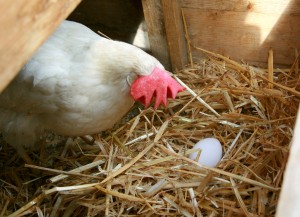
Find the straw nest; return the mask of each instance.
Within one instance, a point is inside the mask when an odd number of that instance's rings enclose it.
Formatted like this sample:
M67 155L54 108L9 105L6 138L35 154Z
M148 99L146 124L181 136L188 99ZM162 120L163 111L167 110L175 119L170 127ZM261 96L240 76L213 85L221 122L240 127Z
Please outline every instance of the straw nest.
M238 63L220 55L204 51L208 58L200 63L194 64L177 73L175 78L187 88L177 99L169 102L168 108L155 110L151 108L139 110L137 116L124 118L113 130L94 136L95 140L88 144L80 138L66 140L58 138L59 143L31 153L32 157L39 166L23 165L10 147L3 143L0 159L2 163L0 197L0 216L104 216L274 216L289 150L300 94L297 90L299 78L297 64L292 65L292 69L264 69ZM194 144L205 137L215 137L222 142L224 157L216 168L201 167L187 157ZM47 138L56 144L57 137Z

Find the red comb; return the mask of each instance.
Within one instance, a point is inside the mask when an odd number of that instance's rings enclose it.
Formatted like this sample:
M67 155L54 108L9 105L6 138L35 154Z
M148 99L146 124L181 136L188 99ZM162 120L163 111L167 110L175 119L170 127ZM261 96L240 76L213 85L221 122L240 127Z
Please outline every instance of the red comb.
M167 71L160 69L156 67L153 71L149 76L142 76L136 79L131 86L131 95L135 100L139 101L147 107L148 107L154 97L156 98L155 102L154 109L157 109L160 104L163 104L166 108L167 104L167 98L175 99L177 93L183 91L185 88L178 84L176 80L175 80L169 75Z

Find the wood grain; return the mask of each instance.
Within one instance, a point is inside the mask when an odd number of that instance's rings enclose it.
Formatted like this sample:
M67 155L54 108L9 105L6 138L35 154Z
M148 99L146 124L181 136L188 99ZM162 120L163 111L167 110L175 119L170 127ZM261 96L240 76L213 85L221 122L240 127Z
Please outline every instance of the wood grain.
M181 0L181 6L184 8L196 8L204 10L223 10L239 12L253 12L267 14L287 14L300 15L300 0L250 0L252 1L246 0L225 0L227 1L221 0Z
M171 61L173 70L180 69L184 67L187 62L187 51L185 38L184 34L184 30L181 13L181 8L180 1L176 0L162 0L162 6L164 19L169 50L170 56Z
M37 49L55 29L61 21L67 17L79 3L81 0L15 0L14 1L8 0L0 0L0 81L0 92L5 88L18 72L21 68Z
M182 10L186 20L189 38L192 46L200 47L218 53L222 54L236 60L244 60L251 64L262 66L267 66L269 48L272 48L274 52L274 62L275 66L282 65L291 65L295 59L294 54L294 50L300 48L300 0L284 0L280 1L276 0L232 0L228 1L220 0L163 0L162 5L171 62L174 68L181 68L188 63L187 58L187 51L185 37L185 33L183 29L181 11ZM198 50L194 49L192 53L195 61L204 57Z
M148 34L152 55L158 59L165 67L167 70L171 70L170 55L169 57L168 47L165 29L162 10L161 0L142 0L144 15L147 26Z
M248 62L263 65L267 64L269 48L273 48L274 54L274 64L280 64L289 65L293 63L294 59L294 49L300 47L300 15L292 14L278 18L278 14L268 14L252 12L251 13L245 12L214 10L206 10L191 8L184 8L184 12L192 45L206 49L227 56L236 60L244 59ZM194 49L193 56L196 58L201 58L201 54Z

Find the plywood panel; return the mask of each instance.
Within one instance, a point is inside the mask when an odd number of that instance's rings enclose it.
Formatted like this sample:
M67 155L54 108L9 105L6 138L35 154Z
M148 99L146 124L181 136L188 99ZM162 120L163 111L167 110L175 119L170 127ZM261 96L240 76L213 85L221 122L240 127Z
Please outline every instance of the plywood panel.
M294 48L300 48L300 25L298 15L290 15L283 19L278 19L278 14L268 14L252 12L251 13L230 11L210 10L184 8L184 12L187 23L189 35L192 45L210 50L230 57L237 60L244 59L249 62L260 63L266 63L269 48L273 48L274 52L274 62L278 64L291 64L294 59ZM195 57L199 56L198 52L194 52Z
M202 1L196 0L181 0L181 6L184 8L195 8L209 10L223 10L241 12L253 12L267 14L287 14L300 15L299 6L300 8L300 2L297 0L250 0L252 1L246 0L200 0Z
M65 19L81 0L33 0L0 0L0 81L0 93L14 77L20 69L48 36L50 35L63 19Z
M183 11L187 23L188 35L192 46L198 46L214 52L216 52L237 60L244 60L251 64L257 64L260 66L266 66L268 52L271 47L274 52L274 61L275 65L288 65L292 64L295 58L295 48L300 49L300 0L228 0L164 0L162 1L169 51L173 68L181 68L188 63L186 43L181 11ZM193 56L196 60L203 57L199 52L193 49Z

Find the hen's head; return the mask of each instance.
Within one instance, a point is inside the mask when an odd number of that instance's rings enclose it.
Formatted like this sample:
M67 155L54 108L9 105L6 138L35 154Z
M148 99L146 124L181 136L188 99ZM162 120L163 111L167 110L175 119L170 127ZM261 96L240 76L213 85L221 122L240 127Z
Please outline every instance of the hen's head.
M134 100L139 101L146 107L149 106L153 98L155 98L154 110L158 108L160 104L164 105L166 108L168 99L169 98L175 99L178 93L184 90L185 88L181 86L178 82L171 77L171 73L165 70L163 66L157 59L143 51L137 48L135 52L134 64L134 73L139 76L135 79L131 86L130 93Z
M169 72L165 70L163 66L157 59L136 47L127 43L103 39L101 46L101 58L100 67L104 67L105 75L109 75L110 79L115 78L115 79L119 78L124 79L124 75L127 79L129 78L135 81L131 84L130 93L134 100L139 101L147 107L148 107L154 97L155 99L156 97L154 106L155 110L161 103L166 107L168 98L175 98L177 94L185 89L172 78Z

